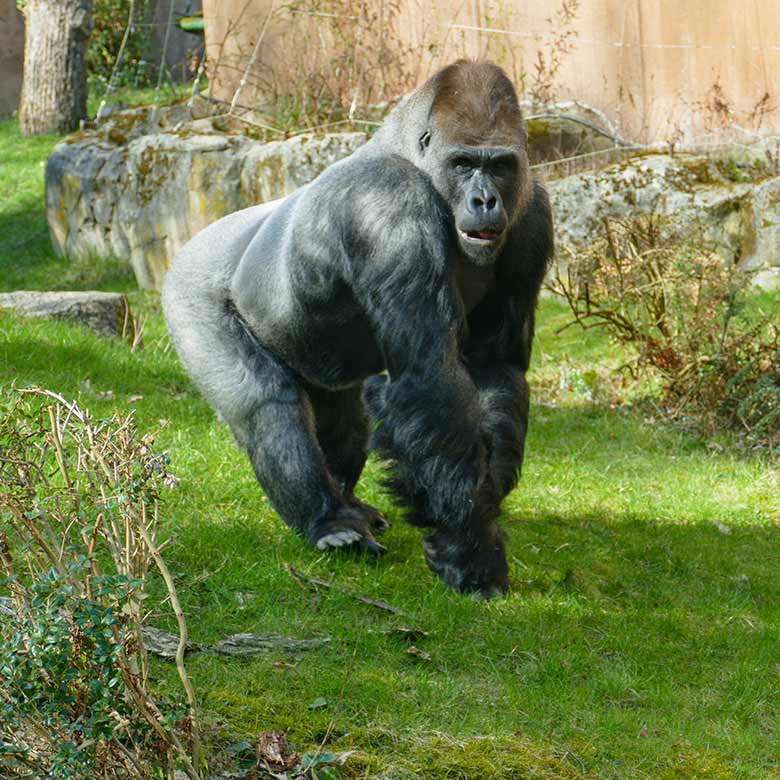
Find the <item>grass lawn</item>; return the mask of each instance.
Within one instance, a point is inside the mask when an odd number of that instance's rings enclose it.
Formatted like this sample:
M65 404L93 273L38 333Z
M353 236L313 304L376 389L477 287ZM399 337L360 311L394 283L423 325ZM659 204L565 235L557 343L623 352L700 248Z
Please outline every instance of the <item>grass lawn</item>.
M71 324L0 315L0 392L37 383L57 391L100 414L133 407L140 430L161 428L156 442L170 454L172 470L182 481L162 504L163 530L176 538L167 551L194 640L211 641L240 631L273 631L296 637L330 637L330 643L298 658L275 654L242 661L196 653L188 662L216 750L253 738L262 730L283 728L300 751L325 743L331 750L358 750L343 770L343 777L449 780L582 778L711 780L780 778L780 464L759 456L740 457L727 432L711 441L648 421L640 410L594 403L584 375L616 365L620 356L599 334L571 329L555 334L567 315L555 301L542 302L533 376L535 391L523 478L503 506L513 589L508 597L487 603L452 593L436 581L423 562L418 531L408 527L378 487L379 465L369 463L359 491L387 514L392 526L383 538L389 552L379 561L349 554L325 555L306 546L284 527L256 486L249 464L186 377L167 341L157 295L135 291L132 277L117 263L103 269L56 258L50 248L43 212L43 163L55 138L21 139L14 121L0 122L0 289L95 288L128 291L135 311L145 316L145 348L139 351ZM313 602L282 565L337 584ZM431 659L410 655L405 640L391 630L402 625L429 632L414 641ZM160 687L176 685L174 665L160 660L153 666ZM384 612L353 598L353 593L388 602L404 614Z

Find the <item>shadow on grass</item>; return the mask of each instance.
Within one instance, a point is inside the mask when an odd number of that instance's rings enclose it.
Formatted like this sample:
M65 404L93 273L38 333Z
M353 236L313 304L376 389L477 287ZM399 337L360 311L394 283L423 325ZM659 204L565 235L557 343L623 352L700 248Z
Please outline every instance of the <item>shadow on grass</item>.
M27 199L18 207L11 209L0 209L0 290L9 291L20 289L58 290L75 289L94 289L125 292L136 288L133 272L128 261L113 257L88 256L77 258L71 258L58 255L53 246L42 205L35 200Z
M768 737L780 720L780 666L776 657L780 626L780 578L777 574L780 527L774 520L768 466L709 448L680 432L646 424L634 410L534 406L523 480L507 499L502 522L507 531L512 590L507 597L485 604L446 589L424 565L419 532L400 521L400 513L377 488L381 465L372 461L361 483L361 495L387 511L393 524L383 538L389 552L379 560L346 554L326 556L296 538L264 500L247 461L195 391L173 355L153 348L133 354L123 342L101 338L73 325L0 316L0 383L38 384L81 399L96 414L129 409L139 394L139 427L154 428L161 416L171 421L164 435L179 487L162 500L160 534L177 536L167 551L194 640L209 642L239 631L273 631L296 636L329 636L332 643L302 659L267 657L238 661L196 653L189 662L209 718L221 719L231 736L253 738L263 729L283 728L302 746L329 744L335 749L367 751L399 777L446 778L705 778L769 778L777 767L775 742ZM432 661L417 659L393 630L402 624L426 630L428 635L416 640ZM283 568L284 562L337 586L305 591ZM403 611L402 617L356 600L355 593L384 601ZM162 678L175 671L161 662L155 669ZM320 696L328 702L321 710L307 707ZM113 390L110 400L96 393Z
M227 632L281 630L296 636L330 636L331 645L305 658L287 659L296 669L285 675L273 671L270 659L237 662L203 657L192 658L198 682L235 737L246 736L251 724L288 729L292 739L308 744L333 731L332 748L378 751L384 761L408 768L411 778L514 778L769 778L777 757L769 735L780 717L780 672L775 643L780 623L780 586L774 563L780 544L778 527L741 527L726 535L707 522L674 526L643 516L584 517L541 513L531 520L514 521L508 536L513 588L507 597L485 604L445 589L423 563L417 531L396 522L383 538L390 551L380 561L341 554L326 557L295 539L277 518L252 519L250 498L232 517L199 514L177 528L177 541L169 554L189 582L182 590L193 636L210 641ZM416 661L392 629L403 624L429 632L415 641L433 660ZM281 568L284 563L331 582L336 587L307 593ZM354 598L355 593L388 602L405 613L402 617L375 610ZM326 711L309 711L307 705L318 696L328 700ZM392 745L372 746L376 733L393 734ZM474 735L491 735L486 743Z

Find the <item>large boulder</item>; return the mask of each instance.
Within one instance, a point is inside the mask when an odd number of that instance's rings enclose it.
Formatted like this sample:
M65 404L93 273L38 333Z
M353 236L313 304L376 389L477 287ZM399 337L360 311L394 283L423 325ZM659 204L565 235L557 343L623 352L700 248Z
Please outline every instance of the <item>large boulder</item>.
M575 252L590 243L597 234L603 234L605 218L624 219L639 214L655 213L664 217L667 227L679 234L695 230L728 262L755 273L755 283L769 287L780 285L780 178L777 174L777 152L759 144L755 148L718 156L674 155L659 154L639 156L614 165L548 183L555 220L559 257L564 260L567 250Z
M322 136L301 135L281 142L261 143L242 134L221 132L217 119L194 117L181 105L155 115L148 107L115 114L97 128L72 135L55 147L46 165L46 195L47 217L55 248L64 255L128 258L141 287L159 289L171 258L190 237L217 219L236 210L290 194L296 188L316 177L325 167L351 153L366 139L362 133L345 133Z

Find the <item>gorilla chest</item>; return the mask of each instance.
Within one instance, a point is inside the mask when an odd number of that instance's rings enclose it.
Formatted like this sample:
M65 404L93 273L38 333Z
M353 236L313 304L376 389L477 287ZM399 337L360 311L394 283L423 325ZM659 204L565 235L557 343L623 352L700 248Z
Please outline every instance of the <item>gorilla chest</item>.
M495 288L495 272L493 266L478 266L465 262L462 258L458 258L456 265L456 284L467 314L471 312L482 300L485 296Z

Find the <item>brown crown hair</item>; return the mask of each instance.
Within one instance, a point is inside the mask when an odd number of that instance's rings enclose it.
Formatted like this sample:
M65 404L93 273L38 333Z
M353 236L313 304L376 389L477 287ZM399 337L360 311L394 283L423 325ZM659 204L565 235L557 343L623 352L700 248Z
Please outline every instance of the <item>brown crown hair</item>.
M431 109L435 125L447 143L460 143L465 145L486 146L526 145L526 131L514 87L502 69L491 62L474 62L466 60L458 60L445 68L434 77L435 94Z

